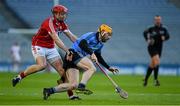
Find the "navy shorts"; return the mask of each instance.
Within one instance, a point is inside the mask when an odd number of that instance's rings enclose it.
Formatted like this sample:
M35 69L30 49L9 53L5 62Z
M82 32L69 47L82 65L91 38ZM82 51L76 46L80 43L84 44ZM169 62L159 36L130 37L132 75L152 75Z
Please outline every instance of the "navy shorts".
M77 64L83 57L79 55L80 54L75 51L73 50L75 49L70 49L71 52L73 52L73 56L72 61L67 61L66 59L67 55L66 53L65 57L63 61L64 63L63 64L63 68L66 70L70 68L77 68Z
M160 47L148 46L148 52L151 57L156 56L154 55L159 55L159 57L161 57L162 49L162 47Z

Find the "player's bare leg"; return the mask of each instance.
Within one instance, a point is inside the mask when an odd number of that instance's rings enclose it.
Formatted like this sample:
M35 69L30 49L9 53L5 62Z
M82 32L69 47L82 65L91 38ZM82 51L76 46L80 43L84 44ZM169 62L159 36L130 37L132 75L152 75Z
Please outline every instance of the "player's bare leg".
M52 67L58 72L59 76L63 76L65 72L64 71L63 67L62 66L63 62L62 61L59 57L55 57L53 58L49 60L48 60Z
M71 86L71 89L74 89L78 87L79 79L79 70L78 70L74 68L70 68L72 69L68 69L66 73L67 78ZM78 97L80 96L73 95L68 97L70 98L68 99L73 100L80 100L82 99ZM69 89L68 91L70 91Z
M65 83L65 80L67 84L68 81L64 72L64 69L62 67L63 62L62 61L60 58L56 57L54 58L53 58L49 60L48 60L54 68L59 74L62 78L63 79L65 79L61 82ZM68 90L67 93L70 99L71 98L76 97L73 93L73 91L72 90Z
M37 56L39 57L36 57L36 64L29 66L26 70L22 72L17 76L14 78L13 77L12 83L13 87L16 86L17 83L21 81L19 80L21 80L25 77L29 75L40 71L44 69L45 69L46 65L46 61L45 57L41 56Z
M96 70L95 66L94 65L90 59L86 57L83 58L79 61L81 62L78 62L77 66L85 70L85 71L82 76L81 82L79 83L78 88L76 92L79 93L82 91L83 92L85 92L83 93L90 95L88 94L92 94L93 93L89 90L85 89L87 83L90 79Z
M69 83L63 83L55 87L51 88L44 88L43 90L44 100L48 100L47 99L51 94L63 92L68 90L72 90L76 88L77 88L78 84L79 76L79 70L75 69L68 69L66 73L68 77L67 77L69 81ZM75 97L70 97L70 99L73 98ZM79 98L78 96L77 98Z

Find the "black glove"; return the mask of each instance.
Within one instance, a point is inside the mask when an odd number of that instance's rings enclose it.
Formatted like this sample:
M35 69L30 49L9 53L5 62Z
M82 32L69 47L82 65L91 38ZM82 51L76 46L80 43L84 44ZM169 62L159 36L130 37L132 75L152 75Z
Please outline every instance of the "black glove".
M66 60L68 61L72 61L73 55L73 50L72 49L68 49L68 52L66 54Z
M108 70L112 72L114 74L116 74L120 71L116 68L112 67L111 66Z

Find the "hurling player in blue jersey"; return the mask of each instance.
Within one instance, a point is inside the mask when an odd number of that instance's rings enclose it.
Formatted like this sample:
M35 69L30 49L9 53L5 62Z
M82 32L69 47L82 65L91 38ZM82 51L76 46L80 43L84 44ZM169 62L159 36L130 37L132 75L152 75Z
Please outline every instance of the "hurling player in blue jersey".
M73 52L73 56L72 61L70 61L64 60L64 68L66 71L66 75L68 79L69 82L67 83L63 83L55 87L51 88L44 88L43 93L45 101L50 95L54 93L63 92L71 89L76 89L76 92L79 93L83 93L88 95L93 93L91 91L85 88L87 83L92 76L96 70L96 68L93 63L94 62L98 62L110 71L114 73L119 71L118 70L118 69L111 67L106 63L101 55L101 50L106 42L112 37L112 28L109 26L105 24L102 24L99 28L97 32L89 32L83 35L74 42L71 49L71 52ZM79 68L83 69L85 71L82 76L80 83L79 82Z

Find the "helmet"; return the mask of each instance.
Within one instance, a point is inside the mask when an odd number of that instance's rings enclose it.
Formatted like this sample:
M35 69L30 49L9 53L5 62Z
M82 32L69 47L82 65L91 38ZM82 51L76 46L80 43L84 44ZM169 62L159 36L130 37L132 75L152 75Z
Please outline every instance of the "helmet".
M111 36L112 34L112 28L109 26L105 24L103 24L99 27L98 32L100 32L104 31L110 34Z
M60 12L60 13L63 12L67 13L68 10L65 6L61 5L55 5L52 9L53 14L55 11L55 13Z

